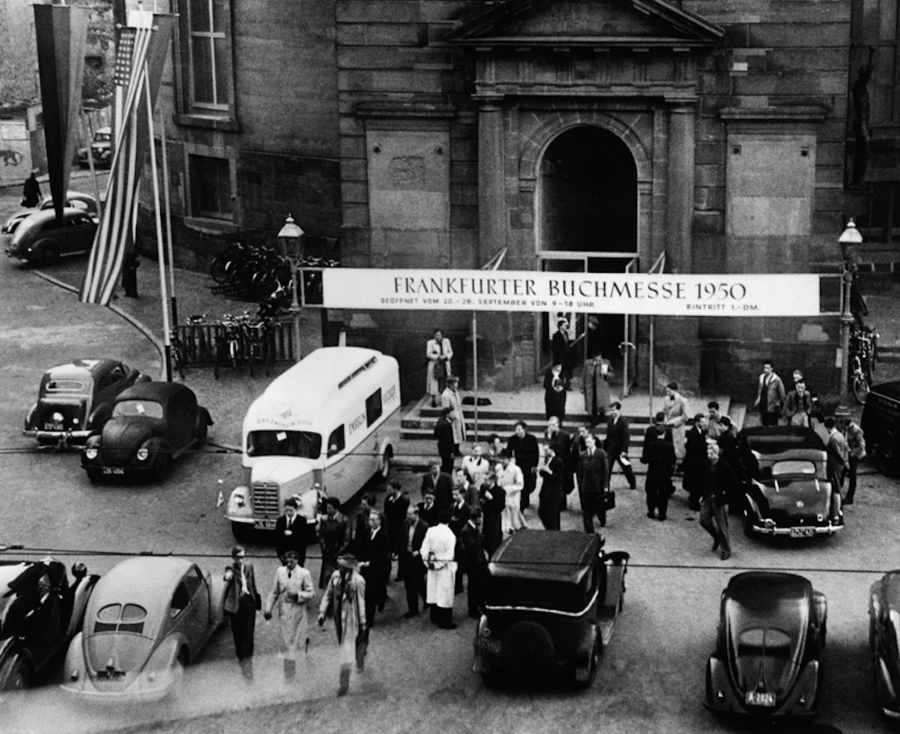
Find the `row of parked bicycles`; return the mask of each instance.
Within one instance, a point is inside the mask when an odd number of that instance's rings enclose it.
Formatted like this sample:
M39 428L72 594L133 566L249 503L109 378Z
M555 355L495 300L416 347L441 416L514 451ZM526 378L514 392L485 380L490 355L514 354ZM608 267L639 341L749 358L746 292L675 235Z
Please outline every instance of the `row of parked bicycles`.
M872 328L857 321L852 327L850 332L848 373L849 387L859 404L864 404L873 383L873 373L876 368L878 355L877 350L878 333Z

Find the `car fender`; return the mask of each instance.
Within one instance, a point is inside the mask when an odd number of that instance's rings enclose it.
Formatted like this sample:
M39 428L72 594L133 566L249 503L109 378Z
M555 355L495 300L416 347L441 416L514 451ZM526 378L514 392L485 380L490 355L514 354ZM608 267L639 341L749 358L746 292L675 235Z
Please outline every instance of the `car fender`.
M878 705L885 713L898 712L898 702L897 693L894 687L891 677L890 670L885 661L881 655L875 655L875 695Z
M705 705L709 708L721 711L733 711L738 710L735 705L736 701L735 695L726 666L721 659L714 655L708 659L706 679L706 698Z
M8 674L17 661L23 661L32 675L35 670L34 660L28 649L16 644L14 639L10 645L6 647L7 653L0 656L0 691L7 689L8 682L7 678Z
M144 665L144 671L148 673L154 671L165 671L171 669L177 661L182 648L188 649L188 662L190 662L191 651L186 639L182 634L174 634L165 638L157 647Z
M63 671L63 685L86 681L87 669L86 660L84 652L84 634L80 630L72 639L67 649Z
M34 403L29 410L26 416L24 424L24 430L29 430L33 427L35 415L37 411L38 407L38 403Z
M112 414L112 406L108 403L103 403L92 410L87 421L86 428L90 430L98 431L102 429L104 423L109 419Z
M747 504L746 510L753 514L758 521L761 517L760 508L756 501L752 498L749 492L745 494L746 506Z
M81 579L74 590L72 611L66 635L66 639L80 632L84 623L84 617L88 601L100 577L94 573Z
M815 712L817 703L819 684L819 673L820 667L819 660L815 659L810 661L800 674L789 697L782 708L785 713L793 715L808 715Z

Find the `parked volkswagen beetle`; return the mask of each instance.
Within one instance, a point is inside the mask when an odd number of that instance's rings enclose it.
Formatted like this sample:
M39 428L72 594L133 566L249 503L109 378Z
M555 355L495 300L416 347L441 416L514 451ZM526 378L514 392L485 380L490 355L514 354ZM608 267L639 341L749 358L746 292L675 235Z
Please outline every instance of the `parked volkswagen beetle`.
M878 707L884 715L893 718L900 718L900 649L897 644L900 640L900 570L894 570L887 573L871 587L869 603L869 641L874 660L875 672L875 694Z
M25 419L24 435L34 437L41 444L53 444L66 445L71 442L84 442L91 433L99 431L112 414L113 403L117 395L136 383L150 381L149 377L117 360L104 358L94 359L85 358L51 368L44 373L40 384L38 400L29 411Z
M79 209L95 218L98 213L97 201L93 195L75 191L68 191L66 195L65 207ZM0 229L0 234L13 234L22 220L36 213L35 208L21 210L10 216ZM39 210L53 209L53 198L46 195L39 206Z
M752 571L738 574L732 578L722 594L716 648L707 665L705 706L717 713L743 715L765 719L813 716L816 712L821 679L821 655L826 639L827 605L825 595L814 590L808 580L798 575L781 572Z
M204 646L224 621L225 583L221 575L212 576L187 559L172 557L134 557L121 562L103 576L92 595L86 611L83 631L72 640L66 657L62 687L66 692L86 699L107 702L158 700L170 693L179 683L185 666L195 661Z
M91 481L97 481L105 476L143 474L161 481L167 476L173 460L191 449L200 448L206 444L208 427L213 423L207 409L199 405L193 391L181 383L146 382L136 384L117 396L110 419L104 424L101 431L93 434L87 439L82 455L82 465Z
M16 228L6 249L6 254L10 257L29 262L51 265L57 262L62 255L85 253L91 249L98 225L96 219L78 208L63 208L62 221L57 221L54 209L40 210L23 219Z

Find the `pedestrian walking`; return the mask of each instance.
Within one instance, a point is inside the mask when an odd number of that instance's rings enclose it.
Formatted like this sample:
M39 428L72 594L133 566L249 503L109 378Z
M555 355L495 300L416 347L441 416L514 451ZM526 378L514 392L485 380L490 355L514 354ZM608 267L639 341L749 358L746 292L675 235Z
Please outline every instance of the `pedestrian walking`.
M630 440L630 429L628 421L622 414L621 402L613 400L609 405L607 429L606 436L602 448L606 451L608 458L610 473L611 474L617 462L620 466L630 489L636 489L636 480L631 463L627 456ZM611 487L611 477L607 485Z
M727 463L735 475L740 479L742 472L738 444L737 432L736 427L728 416L721 416L720 421L723 430L718 439L717 444L720 450L720 461Z
M453 350L449 339L444 339L441 329L434 329L433 338L428 341L426 347L427 372L426 377L426 391L431 397L432 407L437 407L445 387L447 378L452 375L451 366L451 360L453 356Z
M833 493L840 499L849 460L849 448L845 437L837 428L835 417L829 416L824 419L824 427L828 435L826 443L826 469Z
M847 469L848 489L842 505L853 505L857 484L857 474L859 462L866 456L866 445L863 429L848 416L844 420L843 428L848 448L848 460Z
M138 298L137 279L137 271L140 265L140 259L137 252L132 248L125 253L122 269L121 284L125 297Z
M410 504L407 510L407 515L396 543L394 551L398 561L398 568L399 576L403 579L407 603L407 611L403 616L406 620L419 615L419 599L425 600L425 578L426 570L421 557L421 547L429 525L420 516L421 505Z
M776 374L773 361L766 358L763 362L763 372L759 375L757 396L754 405L759 409L762 426L773 426L777 425L783 410L786 395L784 385L780 377Z
M440 461L432 460L429 465L430 469L429 473L423 476L421 491L424 499L427 491L430 490L434 496L434 503L437 507L438 511L449 508L452 503L452 490L453 482L451 474L442 471L442 465ZM430 525L434 524L429 522Z
M322 559L319 583L319 588L325 589L331 576L338 568L338 555L346 547L350 540L349 526L347 519L340 511L340 501L335 497L329 497L326 501L324 516L320 517L318 528L318 535Z
M700 524L713 538L712 551L719 551L721 560L727 560L731 555L728 516L728 489L738 481L727 463L721 461L718 444L712 443L708 445L708 460L699 520Z
M356 554L356 548L361 541L369 532L369 516L371 512L375 507L377 503L377 498L375 494L371 492L366 492L361 496L360 505L353 520L351 530L351 543Z
M443 473L452 474L454 463L454 457L456 445L453 427L449 417L453 409L449 406L444 406L440 409L441 413L436 422L435 427L433 432L437 442L437 450L441 460L440 466Z
M546 369L543 382L544 391L545 413L547 419L554 415L561 421L565 420L566 399L567 395L562 364L554 364Z
M484 597L485 572L488 560L484 546L483 536L480 527L482 516L481 510L476 508L470 515L459 536L462 549L459 564L459 573L464 573L467 579L467 611L470 618L476 619L480 618Z
M674 490L672 479L677 462L673 443L667 440L665 432L648 431L648 436L646 440L641 461L649 467L645 480L645 488L647 511L647 517L651 519L657 518L661 521L665 521L667 516L668 501Z
M283 660L283 673L286 682L292 681L296 673L296 663L301 653L306 654L309 644L307 603L316 597L310 572L298 564L299 559L295 550L291 549L285 552L283 566L277 568L271 590L267 597L264 610L265 621L271 620L276 606L281 628L281 645L280 654Z
M348 692L352 665L355 660L357 671L364 670L369 635L365 610L366 583L358 570L358 561L353 554L347 553L338 557L339 567L330 578L319 607L318 624L322 627L327 616L333 616L337 640L340 646L340 682L338 696L343 696Z
M606 526L606 519L605 495L608 490L609 467L606 453L596 446L596 437L590 433L585 437L586 449L580 456L578 481L584 531L588 533L595 533L593 519L595 515L599 518L601 528Z
M506 494L504 489L497 484L495 471L489 471L479 491L480 505L483 515L482 521L484 546L489 558L501 543L503 538L503 523L502 518L506 503Z
M475 488L476 491L479 490L487 474L492 468L491 462L485 457L483 448L480 443L475 443L472 448L472 453L464 457L462 464L462 468L470 485Z
M232 549L232 564L225 569L224 580L226 585L224 599L224 612L229 621L232 632L235 650L243 676L248 683L253 681L253 662L256 614L261 608L261 599L255 581L254 569L251 563L245 561L246 551L243 546L235 545Z
M501 517L501 529L504 537L526 527L526 523L521 505L521 496L524 485L524 480L522 472L507 449L501 456L501 462L497 474L497 483L503 490L505 494L505 505Z
M515 465L521 470L524 484L520 499L522 512L530 506L531 494L534 490L536 485L536 468L540 459L540 448L536 437L528 432L526 423L520 420L516 422L513 436L507 441L507 449L512 455L515 461Z
M682 465L683 478L682 485L689 495L688 504L689 508L696 511L700 510L701 498L705 489L705 481L708 458L706 435L705 430L707 423L707 418L705 414L699 413L689 420L686 432L685 445L685 455Z
M454 447L453 452L454 456L460 455L460 444L466 440L466 427L461 398L458 391L459 379L456 375L447 378L447 384L441 395L441 404L443 408L450 407L450 411L446 416L452 425Z
M666 387L666 395L664 399L663 408L666 429L671 431L671 438L677 458L680 462L685 457L686 423L688 416L688 408L686 399L678 392L678 385L674 382L669 382Z
M37 169L33 169L24 183L21 204L23 207L32 208L38 206L42 199L40 186L36 176Z
M545 446L543 459L538 468L538 473L542 479L542 486L540 492L538 514L545 529L550 530L560 530L560 515L564 498L563 484L565 472L565 468L562 461L556 454L555 448L549 444Z
M590 417L591 425L595 426L604 420L606 409L610 401L610 394L608 382L611 377L611 363L598 354L587 359L584 364L582 376L582 386L585 402L585 410Z
M296 552L299 565L305 567L307 540L307 519L299 516L298 511L299 503L297 497L289 497L284 503L284 512L275 522L275 551L282 565L286 564L286 552L292 550Z
M382 513L373 508L368 515L368 531L360 537L356 547L356 556L359 564L358 568L366 583L365 608L368 627L374 627L376 611L383 611L387 597L387 585L390 575L392 550L387 533L382 524L383 520Z
M561 509L565 509L566 497L574 488L578 454L575 448L575 441L572 435L561 428L561 423L558 417L552 415L548 420L545 437L546 444L553 447L556 457L562 461L564 467L563 484L563 495L561 499Z
M810 416L812 409L812 397L806 386L805 382L802 379L795 382L794 388L785 396L784 410L783 413L788 425L794 426L811 427Z
M573 364L572 355L571 338L569 332L569 323L566 318L560 317L557 322L557 327L551 338L551 360L553 365L560 365L562 372L562 378L564 382L564 388L567 390L572 377L572 370Z
M426 601L430 606L431 620L441 629L456 629L457 625L453 622L452 618L455 590L455 578L457 569L456 556L457 537L449 527L450 513L449 509L441 512L437 525L428 529L423 540L420 552L427 571L426 584Z
M388 494L385 499L383 512L385 524L391 549L395 548L404 523L407 517L407 511L410 504L408 493L404 492L400 482L395 480L390 482ZM397 580L401 580L402 576L398 575Z

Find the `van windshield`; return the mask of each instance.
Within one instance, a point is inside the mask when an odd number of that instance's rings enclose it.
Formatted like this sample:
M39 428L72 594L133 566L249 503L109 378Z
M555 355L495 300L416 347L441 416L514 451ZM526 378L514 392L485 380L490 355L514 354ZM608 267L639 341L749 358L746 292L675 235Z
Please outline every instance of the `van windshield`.
M247 455L255 457L262 456L289 456L305 458L319 458L321 451L322 440L319 434L301 431L271 430L251 431L247 439Z

